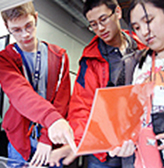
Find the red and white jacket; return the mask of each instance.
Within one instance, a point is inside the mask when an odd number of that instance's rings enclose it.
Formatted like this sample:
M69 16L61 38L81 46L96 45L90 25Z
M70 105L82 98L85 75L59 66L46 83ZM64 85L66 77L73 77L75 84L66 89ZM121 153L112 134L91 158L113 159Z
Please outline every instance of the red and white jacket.
M76 143L78 145L81 139L87 122L89 117L95 92L97 88L102 88L107 86L109 79L109 64L102 56L98 47L98 36L95 36L91 41L85 48L83 52L82 56L80 60L80 65L74 87L73 94L71 98L69 109L68 118L69 123L73 129ZM125 72L128 72L125 77L126 79L126 84L130 84L132 80L132 78L134 67L137 63L138 59L136 53L133 51L139 50L145 48L145 47L138 39L134 34L134 39L136 42L136 48L131 48L132 50L131 56L127 57L125 61ZM100 153L94 155L102 162L106 160L107 153ZM129 32L128 31L124 31L128 36Z
M9 110L6 113L2 125L6 132L9 140L16 150L22 155L25 160L28 160L31 152L30 140L27 134L28 132L30 121L40 123L44 127L41 131L41 136L39 140L44 143L51 144L50 140L48 139L47 132L47 128L58 119L65 117L68 111L68 107L70 98L70 85L69 68L69 64L68 57L65 50L55 45L49 44L44 41L48 48L48 68L47 91L46 100L37 94L33 89L30 83L26 79L24 74L22 61L21 56L15 49L13 44L8 45L5 50L0 52L0 83L2 88L9 98L10 104Z

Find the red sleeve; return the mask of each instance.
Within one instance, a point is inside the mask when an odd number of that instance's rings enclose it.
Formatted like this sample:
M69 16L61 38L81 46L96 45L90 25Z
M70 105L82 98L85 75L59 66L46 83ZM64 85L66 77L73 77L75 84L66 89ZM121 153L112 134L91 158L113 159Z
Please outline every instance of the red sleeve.
M70 84L69 67L69 63L67 54L65 54L64 69L62 75L61 81L57 92L56 93L55 98L53 102L54 107L55 107L60 114L64 117L66 117L67 111L68 113L68 109L70 98Z
M52 146L52 143L48 137L48 130L46 128L42 128L41 131L41 135L39 139L39 142L41 142Z
M4 91L7 95L10 101L10 102L19 113L30 120L34 122L37 122L47 128L58 119L62 117L54 106L49 102L37 94L33 89L30 84L22 74L20 70L16 64L11 58L7 56L6 52L1 52L0 55L0 82L2 87ZM12 56L14 57L14 52L9 54L13 54Z
M70 85L69 68L69 63L67 54L65 54L65 56L64 69L62 74L63 74L59 87L58 91L56 93L55 98L53 102L54 107L55 107L60 114L64 117L66 117L66 115L68 111L68 107L70 99ZM52 144L48 137L47 130L48 129L42 128L41 131L41 137L39 139L40 142L45 143L47 144L52 145Z
M76 145L78 145L82 137L84 130L89 117L92 104L96 88L101 87L99 86L98 85L98 80L95 74L90 67L87 66L87 62L85 61L83 61L80 67L76 80L74 87L74 90L71 98L68 116L68 121L74 132L75 141Z

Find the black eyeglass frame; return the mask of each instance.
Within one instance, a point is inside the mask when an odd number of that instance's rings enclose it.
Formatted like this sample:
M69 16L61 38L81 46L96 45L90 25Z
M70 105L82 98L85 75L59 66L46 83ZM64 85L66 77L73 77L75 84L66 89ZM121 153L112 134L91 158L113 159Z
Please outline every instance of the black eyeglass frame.
M97 28L93 28L90 24L88 27L89 30L92 31L97 30L98 26L98 24L102 24L100 25L105 26L100 19L97 23ZM115 12L115 8L113 8L112 11L112 13L107 16L106 19L110 18Z

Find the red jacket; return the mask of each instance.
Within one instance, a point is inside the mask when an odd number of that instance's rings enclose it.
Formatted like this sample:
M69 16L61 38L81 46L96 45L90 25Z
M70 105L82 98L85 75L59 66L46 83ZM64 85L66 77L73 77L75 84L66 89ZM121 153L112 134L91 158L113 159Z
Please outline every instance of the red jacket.
M51 143L47 136L47 128L53 123L57 120L63 117L66 117L66 115L70 98L70 89L69 66L68 57L65 50L55 45L50 44L46 43L48 47L48 74L47 91L46 100L40 96L35 92L30 84L26 79L23 71L21 55L15 49L13 44L6 47L7 48L0 53L0 81L2 88L9 98L10 104L9 110L6 113L3 122L3 127L7 134L8 139L17 151L22 155L25 160L28 160L31 152L30 142L29 138L27 134L29 127L30 121L36 122L40 124L45 127L41 130L42 135L39 140L44 143L51 144ZM58 82L61 69L62 62L62 58L65 58L64 67L61 82L58 91L56 91L57 82Z
M90 45L86 46L83 52L82 56L80 60L80 66L77 77L75 83L73 93L71 98L68 116L68 119L71 126L73 128L75 139L76 144L78 145L82 137L90 112L96 88L101 88L106 87L109 80L109 65L107 61L103 58L99 50L98 45L98 36L95 36L89 44ZM129 74L126 74L126 77L130 79L126 82L128 85L131 81L132 73L137 61L136 54L133 54L132 57L128 58L125 63L127 64ZM105 153L102 153L94 155L101 161L105 161L106 159L107 154ZM132 50L136 50L144 48L146 46L143 46L135 36L136 46L137 47Z

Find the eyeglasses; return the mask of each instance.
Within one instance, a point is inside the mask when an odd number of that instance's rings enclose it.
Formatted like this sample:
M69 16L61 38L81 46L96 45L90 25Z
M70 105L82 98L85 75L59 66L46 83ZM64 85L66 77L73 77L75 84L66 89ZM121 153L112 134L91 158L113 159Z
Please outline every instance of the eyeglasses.
M29 33L33 31L35 26L35 23L31 21L32 22L27 23L24 27L25 28L21 28L19 27L13 28L13 30L8 32L11 32L9 33L15 35L16 36L20 36L22 34L23 30L24 30Z
M104 15L98 19L99 21L98 22L94 21L91 21L89 27L88 25L88 29L91 31L94 31L98 29L98 24L101 24L103 26L107 25L110 19L109 18L115 13L115 9L113 9L111 14L109 15Z

